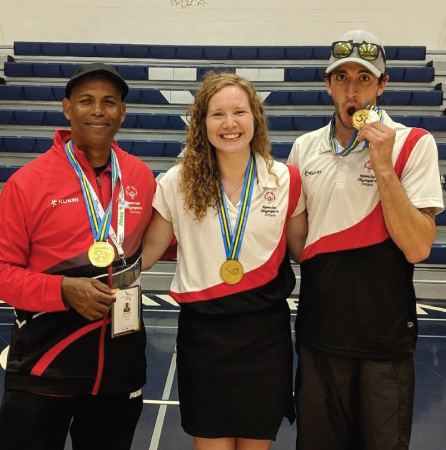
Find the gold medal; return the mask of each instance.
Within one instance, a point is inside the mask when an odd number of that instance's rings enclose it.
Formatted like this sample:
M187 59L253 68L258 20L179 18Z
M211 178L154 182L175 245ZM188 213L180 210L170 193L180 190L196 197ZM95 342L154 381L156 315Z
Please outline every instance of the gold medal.
M362 110L357 110L353 115L352 119L352 123L355 128L359 130L362 124L365 124L374 122L379 121L379 116L377 112L375 110L361 109Z
M220 274L223 280L224 281L229 284L235 284L239 282L243 277L244 273L242 264L237 260L233 259L229 259L223 263L220 270Z
M95 241L90 247L88 251L88 257L90 261L94 266L101 267L108 267L114 260L115 256L115 252L113 246L107 242L101 241Z

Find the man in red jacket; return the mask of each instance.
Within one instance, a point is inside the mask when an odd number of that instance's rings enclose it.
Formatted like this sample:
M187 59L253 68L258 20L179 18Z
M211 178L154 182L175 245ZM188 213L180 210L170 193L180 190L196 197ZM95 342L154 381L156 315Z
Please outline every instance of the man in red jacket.
M141 389L146 380L145 331L141 318L140 259L142 234L152 215L151 203L156 184L151 170L140 160L120 149L114 138L125 118L126 105L124 99L129 89L126 83L112 67L99 63L81 66L66 85L63 106L65 116L71 123L71 131L56 130L53 146L44 154L15 173L4 186L0 198L0 268L1 298L16 308L5 378L5 392L0 411L0 449L63 450L68 431L71 435L73 449L129 450L142 408ZM131 311L123 321L122 309L128 301Z

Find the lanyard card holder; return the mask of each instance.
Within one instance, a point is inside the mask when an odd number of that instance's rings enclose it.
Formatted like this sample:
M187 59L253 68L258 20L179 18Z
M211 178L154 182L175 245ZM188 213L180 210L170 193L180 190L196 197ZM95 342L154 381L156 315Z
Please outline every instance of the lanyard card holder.
M113 268L112 283L111 288L115 290L116 300L112 307L112 324L111 328L112 334L112 338L139 331L141 328L141 304L140 300L141 294L141 276L140 263L138 262L130 266L119 267Z

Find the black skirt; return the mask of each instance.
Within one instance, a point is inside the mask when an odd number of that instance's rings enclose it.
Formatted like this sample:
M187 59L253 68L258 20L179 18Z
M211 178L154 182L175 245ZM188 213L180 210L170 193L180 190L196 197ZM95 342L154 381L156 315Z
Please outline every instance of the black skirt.
M290 313L288 303L284 300L277 303L274 307L255 313L211 315L201 314L184 310L180 311L177 344L177 362L179 395L182 426L186 433L196 437L211 438L236 437L248 439L274 440L284 417L293 422L295 415L293 397L293 350L290 325Z

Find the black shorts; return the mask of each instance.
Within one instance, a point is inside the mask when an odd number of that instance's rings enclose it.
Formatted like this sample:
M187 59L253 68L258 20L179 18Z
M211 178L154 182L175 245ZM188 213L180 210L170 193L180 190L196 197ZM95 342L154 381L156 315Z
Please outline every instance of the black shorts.
M298 350L298 368L296 380L296 400L298 433L296 450L379 450L408 449L411 432L415 380L413 356L392 360L375 360L326 354L300 343Z
M3 399L0 409L0 450L22 450L26 449L41 450L63 450L68 432L70 431L73 450L96 450L100 449L115 450L130 450L135 428L142 410L142 395L135 396L130 394L62 397L51 396L16 390L6 390Z

